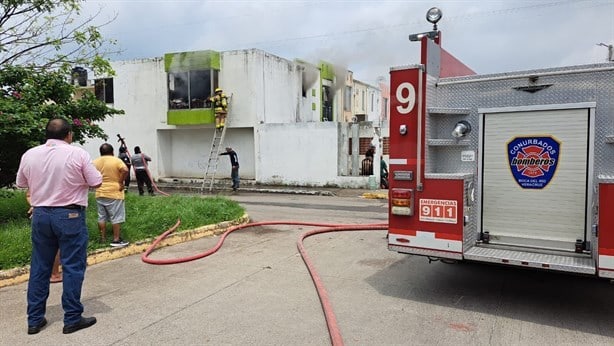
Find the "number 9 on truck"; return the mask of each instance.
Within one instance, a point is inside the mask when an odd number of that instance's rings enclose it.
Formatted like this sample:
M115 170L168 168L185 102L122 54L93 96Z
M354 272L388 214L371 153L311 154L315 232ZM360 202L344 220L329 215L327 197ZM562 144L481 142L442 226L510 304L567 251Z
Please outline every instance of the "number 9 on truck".
M397 110L399 114L408 114L414 109L416 101L416 91L414 87L411 83L407 82L403 82L397 87L396 92L396 98L401 105L397 106Z

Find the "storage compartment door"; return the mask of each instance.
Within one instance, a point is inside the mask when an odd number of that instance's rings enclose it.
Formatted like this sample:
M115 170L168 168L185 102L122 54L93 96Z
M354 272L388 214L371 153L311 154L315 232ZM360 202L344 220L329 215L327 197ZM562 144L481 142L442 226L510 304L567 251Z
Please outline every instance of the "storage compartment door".
M570 109L568 110L534 111L483 114L483 177L482 230L490 233L492 242L524 246L574 250L575 239L585 239L587 182L587 167L589 124L589 109Z

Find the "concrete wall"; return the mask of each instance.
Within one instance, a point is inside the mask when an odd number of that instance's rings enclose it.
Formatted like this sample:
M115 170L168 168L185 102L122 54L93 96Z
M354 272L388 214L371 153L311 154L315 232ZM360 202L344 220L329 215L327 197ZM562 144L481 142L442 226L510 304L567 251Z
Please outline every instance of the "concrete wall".
M353 76L353 72L349 71L344 77L343 81L340 85L335 98L339 111L340 117L339 115L338 121L343 122L352 122L352 116L355 114L353 110L353 101L352 97L354 80ZM347 88L349 88L350 95L350 99L349 110L346 110L345 103L346 93Z
M259 174L258 178L259 182L267 184L280 184L310 186L323 186L328 185L350 187L365 187L366 181L365 177L340 177L337 173L338 139L338 123L332 122L323 122L314 123L278 124L262 124L257 127L256 132L258 150L260 154L257 158L257 163Z
M299 113L295 122L315 122L320 121L322 104L321 99L321 92L319 82L320 71L318 67L304 62L297 62L299 65L301 77L301 93L299 99Z
M352 100L353 104L353 114L356 115L362 116L362 121L367 121L366 115L367 111L367 84L355 79L354 81L353 90Z
M183 128L172 130L158 130L158 135L160 146L159 157L161 168L157 176L164 177L202 178L209 161L211 145L213 137L213 129L207 128ZM229 128L226 133L223 147L230 146L236 151L239 157L240 169L240 177L247 179L256 179L255 165L254 134L252 128ZM225 177L230 175L230 164L227 156L220 156L216 176ZM225 151L222 147L221 152Z
M135 146L140 146L143 152L152 157L150 168L156 175L159 169L158 144L156 133L158 129L167 127L166 122L167 100L167 90L166 75L164 71L164 61L160 58L147 59L117 62L113 62L112 65L116 73L113 77L114 87L114 102L111 106L125 111L125 115L118 115L99 124L109 137L108 142L114 146L115 154L118 155L119 145L116 134L121 134L125 139L131 154ZM83 146L93 158L99 157L99 147L104 141L96 139L90 141Z
M384 128L389 126L390 104L390 88L388 82L380 82L378 85L380 92L380 112L379 119L380 127Z
M221 53L221 70L219 78L219 83L227 95L232 95L232 107L228 122L230 127L252 127L256 124L263 123L291 123L304 120L301 114L302 92L302 77L303 67L296 63L256 49L251 50L231 51ZM313 120L314 114L310 109L305 119ZM316 92L315 98L320 97Z
M381 100L381 93L379 89L373 86L368 85L366 94L367 98L366 120L372 122L374 126L379 126L380 124Z

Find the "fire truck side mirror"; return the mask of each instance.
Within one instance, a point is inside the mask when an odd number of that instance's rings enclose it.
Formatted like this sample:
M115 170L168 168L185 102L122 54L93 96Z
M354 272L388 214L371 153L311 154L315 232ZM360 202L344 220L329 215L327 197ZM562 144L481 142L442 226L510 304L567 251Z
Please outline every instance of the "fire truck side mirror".
M400 124L399 131L400 135L404 136L405 135L407 134L407 125L403 124L401 126Z
M461 138L471 132L471 126L467 121L463 120L457 122L452 132L452 136L456 138Z

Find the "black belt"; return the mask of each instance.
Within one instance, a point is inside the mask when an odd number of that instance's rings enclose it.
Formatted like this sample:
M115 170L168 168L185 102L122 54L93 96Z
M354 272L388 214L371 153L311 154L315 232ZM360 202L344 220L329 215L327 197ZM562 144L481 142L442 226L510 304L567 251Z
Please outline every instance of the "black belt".
M67 209L80 210L84 210L86 206L82 206L77 204L69 204L71 205L61 206L48 206L44 208L56 208Z

